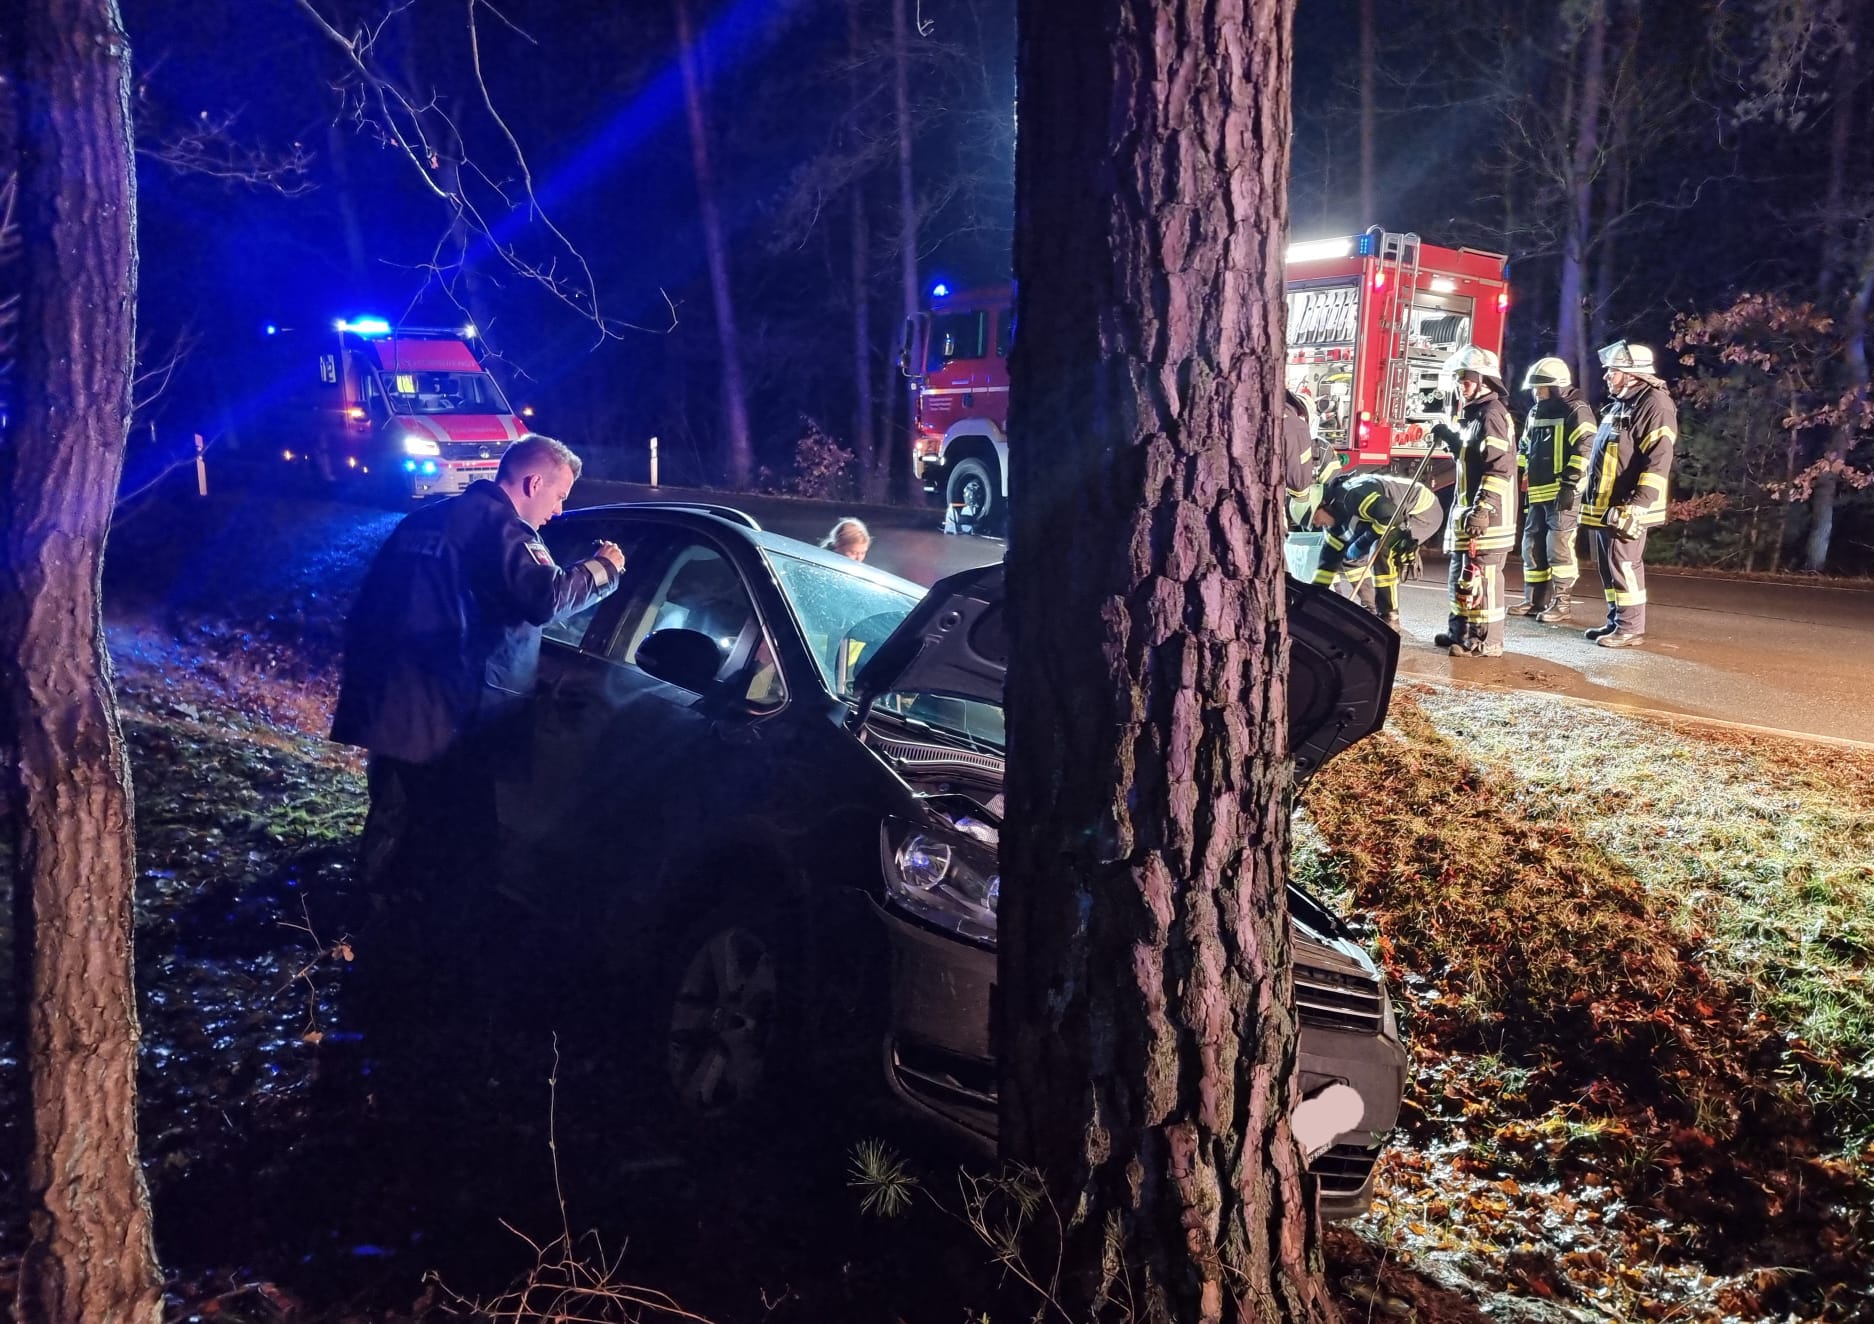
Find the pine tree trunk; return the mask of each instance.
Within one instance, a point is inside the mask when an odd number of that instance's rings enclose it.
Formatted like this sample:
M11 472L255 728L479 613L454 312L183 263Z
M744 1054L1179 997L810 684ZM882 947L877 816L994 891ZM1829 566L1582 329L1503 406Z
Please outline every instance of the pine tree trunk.
M32 0L19 21L19 114L22 289L15 379L19 408L0 478L7 519L0 568L0 688L17 753L7 784L18 842L14 900L24 1060L30 1095L26 1189L30 1239L20 1265L17 1317L28 1324L160 1319L160 1284L137 1145L135 1076L138 1032L131 963L134 848L129 780L100 619L100 567L126 440L134 348L135 198L129 115L130 56L115 0Z
M861 499L866 502L881 501L887 486L879 461L875 427L876 412L870 294L871 257L870 226L863 175L856 175L850 186L849 206L850 242L850 275L852 286L854 351L853 366L855 391L854 444ZM860 70L864 46L859 0L847 0L847 30L849 50L854 69L849 85L853 115L857 115L863 91Z
M1586 286L1585 275L1591 224L1594 184L1597 177L1607 18L1603 2L1593 4L1583 36L1582 74L1575 102L1574 141L1568 170L1566 219L1561 262L1557 341L1558 354L1569 362L1578 378L1588 373L1591 363L1587 338Z
M1823 307L1831 307L1838 296L1838 282L1845 263L1842 236L1849 154L1859 127L1856 117L1859 66L1856 46L1849 41L1837 55L1829 176L1825 191L1824 242L1818 287ZM1840 375L1843 386L1861 402L1867 399L1869 376L1866 342L1869 307L1869 278L1874 276L1874 253L1869 254L1860 283L1850 298ZM1839 475L1829 471L1817 477L1810 498L1810 527L1804 555L1805 568L1818 574L1825 569L1832 541L1833 517L1840 490ZM1824 458L1843 459L1855 443L1855 427L1846 421L1830 430Z
M908 318L919 310L919 227L913 172L913 126L910 93L910 46L912 26L907 0L892 0L895 116L897 135L900 233L899 238L902 317ZM902 420L902 427L893 429L888 470L897 475L900 498L917 503L923 496L911 458L911 396L909 391L897 391L900 406L893 414Z
M1063 1317L1078 1320L1317 1321L1335 1317L1320 1279L1320 1239L1291 1125L1295 1035L1284 880L1289 842L1283 540L1278 447L1290 113L1291 5L1287 0L1021 0L1015 267L1021 331L1012 353L1013 517L1008 583L1010 738L1000 920L1002 1135L1008 1157L1037 1164L1064 1225Z
M706 109L699 65L687 0L675 0L680 67L699 207L699 216L711 285L721 364L721 398L726 430L726 478L732 489L747 489L752 483L754 466L745 383L730 278L727 248L716 195L708 138Z
M1864 257L1857 284L1844 319L1843 383L1852 401L1849 413L1850 420L1860 416L1870 397L1870 367L1867 342L1869 317L1874 308L1874 247ZM1818 475L1811 494L1811 523L1804 556L1805 569L1820 574L1826 567L1832 541L1833 517L1841 486L1838 473L1831 471ZM1826 458L1838 462L1846 458L1857 437L1853 421L1846 421L1833 430Z

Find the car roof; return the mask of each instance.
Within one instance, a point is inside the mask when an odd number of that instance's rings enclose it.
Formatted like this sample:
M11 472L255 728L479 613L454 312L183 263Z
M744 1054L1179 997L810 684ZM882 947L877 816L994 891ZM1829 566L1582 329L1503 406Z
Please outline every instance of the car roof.
M927 586L861 563L809 542L760 529L754 518L728 506L655 501L612 503L566 510L560 519L623 515L675 526L705 530L717 536L738 539L764 551L803 560L919 598L928 591Z

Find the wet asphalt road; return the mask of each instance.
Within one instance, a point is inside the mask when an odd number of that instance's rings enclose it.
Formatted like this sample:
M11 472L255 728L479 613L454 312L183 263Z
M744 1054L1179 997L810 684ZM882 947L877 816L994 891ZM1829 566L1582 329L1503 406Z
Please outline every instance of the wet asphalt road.
M1429 556L1423 579L1404 586L1401 674L1581 698L1803 733L1874 742L1874 588L1750 582L1700 574L1650 570L1648 636L1643 647L1624 650L1602 649L1583 638L1581 631L1600 622L1603 612L1592 564L1585 565L1577 622L1569 629L1511 617L1502 659L1453 659L1429 642L1446 621L1443 557ZM771 531L816 542L842 513L858 513L875 535L869 563L922 583L1002 556L1001 541L943 535L934 510L845 506L772 497L679 492L612 483L581 483L573 495L575 505L651 499L720 501L746 510Z

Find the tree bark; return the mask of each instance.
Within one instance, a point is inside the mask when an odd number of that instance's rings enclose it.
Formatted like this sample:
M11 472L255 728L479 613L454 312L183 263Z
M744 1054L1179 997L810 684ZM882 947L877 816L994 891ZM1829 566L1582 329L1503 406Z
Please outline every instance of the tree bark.
M1007 594L1009 754L1000 923L1002 1134L1007 1156L1037 1165L1065 1227L1061 1307L1067 1319L1318 1321L1335 1317L1321 1281L1319 1232L1289 1120L1296 1065L1284 880L1289 842L1282 502L1278 478L1292 21L1290 0L1021 0L1015 261L1020 329L1012 361L1013 518Z
M730 487L744 490L751 485L754 467L745 382L731 286L726 242L717 200L707 133L707 117L699 65L687 0L674 0L679 44L679 61L699 206L699 215L711 285L722 370L721 398L726 430L725 470Z
M1850 149L1859 126L1855 118L1859 69L1857 46L1850 40L1838 51L1829 176L1825 191L1824 238L1818 288L1824 308L1835 303L1844 262L1843 224ZM1874 253L1869 254L1849 302L1841 369L1842 383L1858 402L1867 400L1869 372L1866 344L1870 277L1874 277ZM1819 474L1811 492L1809 533L1804 551L1804 567L1815 574L1824 571L1832 542L1833 516L1841 485L1836 472ZM1825 449L1825 459L1844 459L1855 442L1855 426L1845 421L1831 429Z
M850 263L853 305L854 445L861 500L870 503L883 499L887 484L880 470L875 427L875 397L870 292L870 220L866 203L864 173L856 171L849 187ZM863 51L863 35L859 0L847 0L848 43L853 72L849 80L852 113L856 118L863 93L860 71Z
M1592 361L1588 355L1585 275L1593 210L1594 183L1597 177L1607 19L1605 0L1595 0L1587 17L1583 36L1582 73L1575 104L1573 144L1568 169L1568 199L1561 264L1556 352L1568 362L1578 378L1586 374Z
M1870 311L1874 311L1874 246L1864 256L1844 322L1843 383L1851 400L1849 418L1833 430L1825 458L1839 462L1847 457L1856 440L1856 419L1862 417L1870 396L1870 367L1867 341ZM1830 470L1817 476L1811 495L1811 523L1804 556L1804 568L1816 574L1825 570L1832 540L1833 517L1841 486L1838 473Z
M900 233L899 237L902 316L908 318L919 310L920 287L918 265L919 226L913 172L913 126L910 95L910 58L911 23L907 0L892 0L895 117L897 137ZM893 417L902 418L902 429L894 429L888 470L897 475L901 498L915 503L923 498L911 457L911 394L907 391L897 391L900 404Z
M30 1098L26 1179L30 1238L19 1268L17 1318L28 1323L160 1319L160 1287L146 1190L138 1162L136 1112L137 1022L131 960L134 866L131 794L100 615L100 567L126 440L134 350L135 196L129 113L130 55L115 0L34 0L16 29L22 280L16 377L19 410L0 470L7 521L0 567L0 688L17 753L7 784L18 843L14 903L24 1058Z

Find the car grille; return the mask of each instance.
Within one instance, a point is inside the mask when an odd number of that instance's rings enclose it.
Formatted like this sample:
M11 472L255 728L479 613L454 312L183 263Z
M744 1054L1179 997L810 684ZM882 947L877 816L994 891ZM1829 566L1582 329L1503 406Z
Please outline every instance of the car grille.
M999 778L1004 774L1004 760L996 756L938 746L914 744L874 736L869 740L878 750L907 768L927 771L945 767L963 767L989 773Z
M1383 995L1381 985L1371 978L1319 967L1298 965L1294 969L1297 1010L1301 1023L1325 1028L1373 1034L1381 1032L1383 1021Z
M1321 1193L1328 1195L1352 1196L1359 1193L1366 1183L1378 1157L1379 1149L1350 1144L1337 1144L1315 1158L1308 1169L1317 1179Z
M508 443L504 440L485 442L445 442L440 445L440 458L454 462L465 462L483 460L497 465Z

